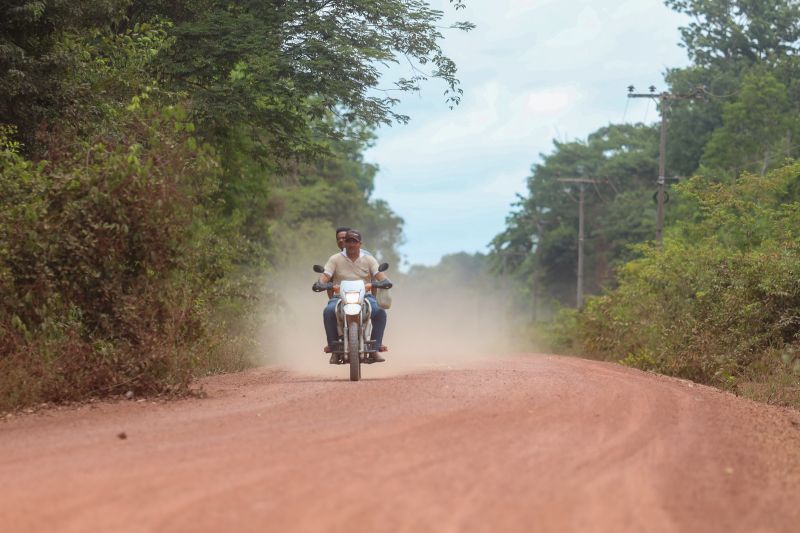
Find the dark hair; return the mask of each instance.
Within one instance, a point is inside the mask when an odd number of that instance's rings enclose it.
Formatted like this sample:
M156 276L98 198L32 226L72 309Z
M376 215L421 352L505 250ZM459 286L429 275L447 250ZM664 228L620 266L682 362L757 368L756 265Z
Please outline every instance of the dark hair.
M339 235L337 234L343 231L348 231L352 228L348 227L340 227L336 229L335 234L337 236Z

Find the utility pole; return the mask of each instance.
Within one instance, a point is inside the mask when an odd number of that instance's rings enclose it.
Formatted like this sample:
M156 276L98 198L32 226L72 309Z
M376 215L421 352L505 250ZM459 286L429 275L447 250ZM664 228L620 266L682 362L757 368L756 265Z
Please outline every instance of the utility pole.
M583 286L584 264L583 252L584 238L584 184L582 181L579 185L579 227L578 250L578 263L577 286L577 308L580 309L583 304Z
M649 87L650 93L635 93L633 84L628 87L628 98L645 98L658 99L661 118L659 152L659 173L657 181L657 190L656 194L657 202L656 239L658 247L662 246L663 238L664 216L664 209L666 193L666 171L665 167L666 147L666 133L668 105L670 100L689 99L703 98L705 94L705 88L699 87L686 94L673 94L665 91L660 93L655 92L656 88L652 85Z
M604 183L593 179L579 178L556 179L560 182L571 183L575 183L579 184L579 224L578 247L578 261L577 284L577 308L581 308L583 304L584 259L583 249L584 241L584 216L585 184L589 183L591 184Z

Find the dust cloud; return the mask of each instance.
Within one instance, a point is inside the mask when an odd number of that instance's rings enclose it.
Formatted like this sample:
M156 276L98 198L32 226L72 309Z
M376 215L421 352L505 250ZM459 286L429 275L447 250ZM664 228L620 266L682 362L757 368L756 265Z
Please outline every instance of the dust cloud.
M364 379L435 369L466 367L487 359L518 351L520 347L513 337L515 327L506 288L485 286L459 286L455 283L394 272L390 269L387 274L394 284L391 309L387 310L388 318L384 342L389 348L385 363L368 365L361 370ZM279 297L280 305L265 310L265 323L260 335L258 359L260 364L280 366L296 373L348 380L347 366L328 364L329 355L322 351L326 343L321 313L327 302L325 293L312 293L311 286L318 277L310 263L290 267L272 277L271 290Z

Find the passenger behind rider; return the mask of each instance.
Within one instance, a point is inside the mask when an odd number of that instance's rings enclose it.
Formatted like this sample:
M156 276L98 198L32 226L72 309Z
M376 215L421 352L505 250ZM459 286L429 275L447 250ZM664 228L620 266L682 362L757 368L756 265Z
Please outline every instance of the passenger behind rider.
M352 228L349 227L340 227L336 229L336 237L337 247L340 251L344 251L345 247L345 240L347 232Z
M341 281L345 280L350 281L361 280L365 283L367 293L365 297L369 300L372 311L371 317L372 325L372 338L380 352L388 351L388 347L382 344L383 335L385 330L387 319L385 310L380 308L375 297L371 292L372 286L371 282L373 278L377 281L386 280L386 275L378 270L378 261L371 255L367 255L361 248L362 237L360 231L351 229L346 231L343 242L344 250L331 256L324 267L324 273L320 275L319 283L326 283L333 280L335 293L323 311L323 320L326 332L327 344L325 351L332 353L330 363L338 363L338 356L333 351L333 347L338 338L338 328L336 314L336 307L340 296L338 292ZM378 363L386 360L376 352L372 358ZM337 245L339 242L340 228L337 232Z

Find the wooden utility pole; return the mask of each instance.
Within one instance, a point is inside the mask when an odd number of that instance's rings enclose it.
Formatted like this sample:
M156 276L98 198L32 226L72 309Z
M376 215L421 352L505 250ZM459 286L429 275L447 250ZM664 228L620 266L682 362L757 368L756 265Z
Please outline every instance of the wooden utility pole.
M665 169L667 121L668 104L669 100L703 98L705 94L705 89L701 87L694 89L691 93L685 94L674 94L667 92L655 93L655 87L651 85L649 93L634 93L634 88L631 84L628 88L629 93L627 98L650 98L659 100L659 104L661 118L659 152L659 174L657 180L657 188L656 197L657 205L656 238L657 245L661 247L663 240L664 214L666 191L666 171Z
M664 214L665 202L666 172L665 168L666 148L666 135L668 99L662 92L661 101L661 120L660 131L659 154L659 172L657 180L657 211L656 240L659 247L662 246L663 240Z
M577 297L576 299L578 308L582 308L583 303L584 259L583 249L584 241L584 202L585 196L584 191L586 183L594 184L603 183L593 179L575 178L567 178L563 179L558 179L559 182L572 183L579 183L579 224L578 247Z
M583 304L583 287L584 265L583 251L584 239L584 184L582 181L579 185L579 227L578 250L578 262L577 285L577 308L581 308Z

